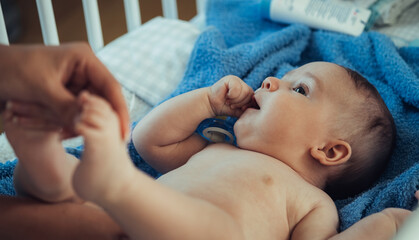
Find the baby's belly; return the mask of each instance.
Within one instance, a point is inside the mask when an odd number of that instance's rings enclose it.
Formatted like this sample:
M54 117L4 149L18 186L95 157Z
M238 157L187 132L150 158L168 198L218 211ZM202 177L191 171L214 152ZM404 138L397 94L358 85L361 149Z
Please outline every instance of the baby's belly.
M228 145L219 144L208 147L194 156L183 166L160 177L158 181L174 189L196 198L203 199L219 207L233 216L245 230L248 239L263 239L263 235L274 236L278 239L287 239L289 229L286 205L287 187L282 184L282 178L290 174L285 165L277 160L264 155L239 149Z

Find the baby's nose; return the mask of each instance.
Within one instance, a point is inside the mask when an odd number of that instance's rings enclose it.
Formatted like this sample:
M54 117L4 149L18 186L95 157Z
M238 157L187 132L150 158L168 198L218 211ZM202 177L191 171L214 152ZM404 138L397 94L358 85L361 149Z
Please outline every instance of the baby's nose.
M279 79L274 77L269 77L265 79L262 84L261 89L265 89L269 91L276 91L279 87Z

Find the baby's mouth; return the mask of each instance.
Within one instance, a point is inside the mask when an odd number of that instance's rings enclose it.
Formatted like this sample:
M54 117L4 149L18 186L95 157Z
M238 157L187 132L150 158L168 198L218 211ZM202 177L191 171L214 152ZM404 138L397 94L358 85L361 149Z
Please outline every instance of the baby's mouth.
M248 108L252 108L255 109L260 110L260 107L255 98L255 96L253 96L249 104Z

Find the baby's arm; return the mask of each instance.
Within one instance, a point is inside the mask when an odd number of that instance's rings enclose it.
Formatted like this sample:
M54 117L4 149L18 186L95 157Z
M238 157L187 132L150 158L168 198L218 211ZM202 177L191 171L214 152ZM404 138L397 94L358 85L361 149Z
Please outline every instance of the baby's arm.
M240 116L244 109L252 99L253 91L250 87L237 77L233 76L226 76L210 87L198 89L178 96L167 101L158 106L139 122L133 132L133 141L136 148L140 154L148 163L159 171L164 173L183 165L192 155L201 150L207 145L206 141L194 133L199 123L205 119L221 115Z
M9 102L7 108L3 114L5 131L8 139L15 152L19 160L14 173L14 181L16 190L19 195L35 197L44 201L53 202L58 202L75 198L73 189L71 186L71 177L78 160L71 156L66 154L61 144L61 130L58 124L52 117L47 110L35 104L18 102Z
M134 168L126 151L126 144L120 137L119 119L109 104L102 99L83 91L78 100L82 108L82 112L75 126L75 131L84 137L85 147L82 158L75 171L73 179L74 188L83 199L97 204L107 211L111 217L118 222L125 232L133 239L168 239L172 240L179 239L242 239L240 228L229 214L210 203L178 192L159 183L144 173Z
M406 218L410 215L410 211L404 209L394 208L387 208L380 212L371 215L362 219L346 230L340 233L337 232L338 222L336 209L329 204L329 207L324 205L315 208L298 224L292 234L291 239L307 239L314 240L318 239L343 240L364 239L375 240L389 240L394 236Z
M411 211L399 208L387 208L382 211L371 215L363 219L356 223L352 226L332 239L375 239L380 240L393 239L393 238L407 218L411 213ZM416 191L415 196L418 201L419 199L419 191Z
M355 239L388 240L392 239L405 220L410 214L411 212L407 210L398 208L387 208L380 212L371 215L362 219L346 230L332 238L333 240L338 239L346 239L350 240Z
M326 197L299 222L291 233L290 240L323 240L328 239L337 234L337 230L339 222L337 211L335 206L332 200Z

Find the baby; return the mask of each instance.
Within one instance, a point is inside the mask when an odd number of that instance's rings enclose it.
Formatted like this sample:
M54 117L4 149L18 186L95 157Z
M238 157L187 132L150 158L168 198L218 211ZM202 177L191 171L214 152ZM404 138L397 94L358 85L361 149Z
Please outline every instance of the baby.
M138 152L151 166L165 174L155 180L134 168L127 154L125 141L121 139L118 117L107 102L85 91L79 98L81 113L75 124L76 132L84 137L85 147L81 162L65 152L61 145L60 130L45 110L38 106L14 102L9 104L4 116L6 133L19 159L15 174L15 184L18 194L52 202L66 201L89 202L104 209L126 232L132 239L250 239L390 239L410 211L400 209L390 209L368 216L345 231L338 234L338 214L333 201L326 192L338 197L344 193L355 194L369 186L381 172L390 156L395 136L395 127L390 113L375 88L357 73L332 63L314 62L305 65L286 74L282 79L267 77L256 92L236 76L226 76L210 87L198 89L173 98L159 105L140 121L132 133L132 140ZM203 119L224 115L239 117L233 128L237 139L237 146L220 143L210 144L194 132Z

